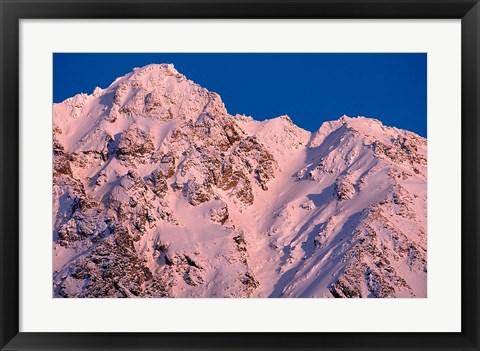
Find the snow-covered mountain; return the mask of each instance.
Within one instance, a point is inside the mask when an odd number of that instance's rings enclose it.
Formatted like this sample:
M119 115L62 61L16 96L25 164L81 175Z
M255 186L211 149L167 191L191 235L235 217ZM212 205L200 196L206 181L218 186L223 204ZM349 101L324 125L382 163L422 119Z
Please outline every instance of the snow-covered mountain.
M427 240L426 229L427 207L427 141L414 133L386 126L376 119L343 117L336 121L323 123L317 132L312 133L297 127L287 115L260 122L243 115L229 116L219 95L206 90L179 73L169 64L152 64L120 77L105 89L96 88L91 95L80 94L53 106L54 201L53 216L53 290L56 297L427 297Z

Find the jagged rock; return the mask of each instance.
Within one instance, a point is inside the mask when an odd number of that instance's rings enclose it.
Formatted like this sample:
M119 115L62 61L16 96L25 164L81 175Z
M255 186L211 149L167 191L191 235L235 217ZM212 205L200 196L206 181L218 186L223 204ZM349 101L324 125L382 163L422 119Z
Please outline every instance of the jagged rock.
M149 157L151 157L154 151L154 145L152 141L152 137L150 136L144 131L139 128L134 124L130 125L120 136L119 142L116 153L119 160L129 162L126 164L135 164L136 162L145 163Z
M259 143L255 137L248 137L240 142L234 153L236 155L242 159L247 169L254 174L256 179L263 190L268 190L267 183L275 177L275 170L278 165L271 154L266 149L263 145Z
M150 175L145 182L151 186L153 192L158 196L162 198L163 198L168 190L168 185L165 177L162 171L156 170L150 174Z
M305 210L312 210L316 207L313 201L311 200L307 200L309 201L306 201L301 204L300 203L300 208L304 209Z
M248 271L244 273L244 274L240 279L241 281L247 288L248 293L251 294L260 284L256 279L253 273Z
M348 200L352 198L354 195L356 191L351 179L347 176L344 175L336 179L335 184L334 190L337 197L340 201L344 200Z
M143 263L136 251L130 232L126 229L117 227L112 235L104 240L99 244L86 256L78 259L72 264L71 269L73 272L72 277L82 280L84 287L79 291L74 294L68 292L68 281L64 280L59 285L59 294L64 297L129 297L140 296L142 293L141 285L153 277L151 272Z
M160 162L163 170L164 170L166 178L169 178L173 176L175 172L175 158L174 153L170 151L168 152L162 156Z
M208 183L199 184L195 179L189 179L184 185L182 191L183 194L187 200L191 205L195 206L210 200L211 198L211 191L209 187Z
M228 207L225 203L221 207L213 208L210 211L210 217L212 221L217 222L223 225L227 220L229 216Z

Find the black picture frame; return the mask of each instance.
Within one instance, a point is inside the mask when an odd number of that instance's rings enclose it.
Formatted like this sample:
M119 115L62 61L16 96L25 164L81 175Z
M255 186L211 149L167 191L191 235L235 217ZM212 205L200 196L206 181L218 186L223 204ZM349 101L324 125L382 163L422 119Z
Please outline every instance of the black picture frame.
M2 350L99 350L104 349L131 350L171 350L175 349L196 350L224 349L239 350L296 349L341 350L370 349L377 350L479 350L479 240L478 236L479 160L480 34L480 6L477 0L230 0L98 0L25 0L0 0L1 28L0 148L0 223L1 227L0 244L1 273L0 280L0 346ZM364 18L379 19L414 18L450 18L461 19L462 89L461 166L462 178L462 213L461 217L462 239L462 294L461 315L462 331L458 333L79 333L19 333L19 97L19 20L25 18L55 19L96 18L279 18Z

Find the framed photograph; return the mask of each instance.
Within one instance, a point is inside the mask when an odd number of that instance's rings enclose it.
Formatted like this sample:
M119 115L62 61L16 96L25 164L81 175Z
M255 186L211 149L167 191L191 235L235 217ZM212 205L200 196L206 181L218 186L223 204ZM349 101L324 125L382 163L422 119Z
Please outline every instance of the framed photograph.
M479 5L477 0L280 1L42 1L2 1L1 76L1 292L0 345L2 350L51 349L367 349L426 349L479 350L478 172L479 100Z

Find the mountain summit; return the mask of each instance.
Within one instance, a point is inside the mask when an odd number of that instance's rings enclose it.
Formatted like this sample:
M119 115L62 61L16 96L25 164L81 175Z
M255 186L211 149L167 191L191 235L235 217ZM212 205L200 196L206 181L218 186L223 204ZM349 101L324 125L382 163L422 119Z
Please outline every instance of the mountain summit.
M386 126L376 119L343 116L339 120L323 123L317 132L311 133L296 126L287 115L260 122L243 115L229 115L219 95L203 88L179 74L172 64L154 64L139 68L116 80L106 89L96 88L91 95L80 94L53 106L53 255L54 259L53 292L55 297L427 297L427 240L426 229L427 207L427 140L411 132Z

